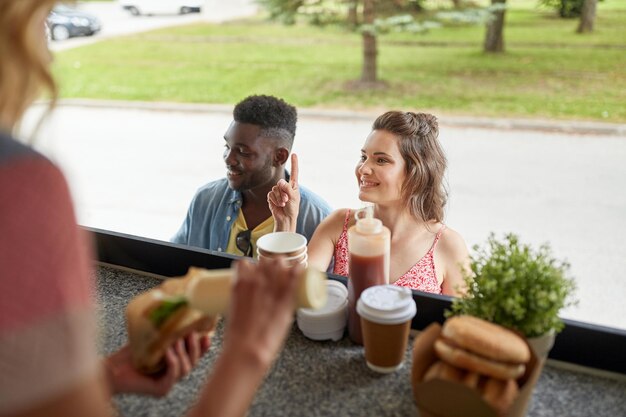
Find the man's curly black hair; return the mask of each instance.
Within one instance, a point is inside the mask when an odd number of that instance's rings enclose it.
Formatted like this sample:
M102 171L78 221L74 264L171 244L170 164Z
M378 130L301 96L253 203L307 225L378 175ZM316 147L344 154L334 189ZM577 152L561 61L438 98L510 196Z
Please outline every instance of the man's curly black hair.
M296 130L297 114L296 108L283 100L274 96L260 95L251 95L240 102L234 107L233 115L236 122L256 125L262 128L259 136L276 139L288 149L291 150Z

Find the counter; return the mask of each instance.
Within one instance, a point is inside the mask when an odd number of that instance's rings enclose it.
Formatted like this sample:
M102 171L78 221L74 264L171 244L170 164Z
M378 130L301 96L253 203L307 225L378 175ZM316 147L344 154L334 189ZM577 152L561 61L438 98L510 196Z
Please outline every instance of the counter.
M294 324L284 349L257 395L250 411L249 416L403 416L419 416L413 401L410 380L411 357L408 348L404 367L390 375L375 374L366 367L362 348L351 343L347 337L338 342L317 342L306 339ZM565 369L547 363L536 387L528 415L533 417L548 416L626 416L626 382L623 378L613 379ZM102 266L96 269L97 297L99 305L100 351L104 354L114 351L127 341L124 315L125 306L133 296L158 284L158 279ZM166 398L158 399L129 395L120 395L113 399L121 415L137 417L144 416L181 416L193 402L220 349L223 326L219 325L212 341L213 346L194 371L176 386Z

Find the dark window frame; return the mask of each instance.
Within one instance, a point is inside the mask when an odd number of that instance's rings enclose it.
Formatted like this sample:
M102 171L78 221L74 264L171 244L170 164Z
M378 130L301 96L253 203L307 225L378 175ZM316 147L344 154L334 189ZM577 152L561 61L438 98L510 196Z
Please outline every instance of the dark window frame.
M209 269L228 268L232 262L240 257L215 251L208 250L115 232L100 229L83 227L88 232L93 235L98 262L165 277L185 275L189 266L203 267ZM626 352L626 330L597 325L590 323L564 319L565 328L557 335L553 349L550 351L549 358L588 367L619 373L626 374L626 358L623 353ZM434 321L442 323L444 319L444 310L450 307L451 297L413 291L413 296L418 306L418 313L411 324L413 329L421 330ZM346 284L346 277L329 274L330 278Z

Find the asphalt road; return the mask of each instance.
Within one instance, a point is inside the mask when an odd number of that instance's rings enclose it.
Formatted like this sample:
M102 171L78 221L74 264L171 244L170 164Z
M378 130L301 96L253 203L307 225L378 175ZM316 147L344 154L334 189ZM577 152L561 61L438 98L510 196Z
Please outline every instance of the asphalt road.
M519 130L460 127L457 119L442 117L440 137L449 160L448 180L450 192L446 223L461 233L469 245L484 242L490 232L516 232L524 241L538 245L548 241L558 257L568 259L579 288L580 305L563 313L566 317L626 329L626 310L622 299L626 293L626 192L626 135L562 133L537 130ZM62 105L40 132L37 146L62 166L70 180L80 221L84 225L166 240L177 230L185 215L189 201L199 186L226 173L222 159L223 135L231 119L231 108L222 106L181 106L148 104L145 109L126 107L124 103L95 104ZM359 207L354 169L375 114L356 115L301 110L294 151L300 156L300 182L319 193L334 207ZM31 113L24 126L31 128L35 111ZM509 125L508 121L494 121L493 126ZM568 130L576 131L577 125L572 124Z
M102 30L94 36L72 38L62 41L50 41L50 50L59 51L94 43L104 39L137 33L169 26L175 26L189 24L201 21L218 22L254 15L258 10L253 0L206 0L206 6L201 13L178 15L133 16L122 8L116 1L110 2L79 2L76 7L99 18L102 24Z

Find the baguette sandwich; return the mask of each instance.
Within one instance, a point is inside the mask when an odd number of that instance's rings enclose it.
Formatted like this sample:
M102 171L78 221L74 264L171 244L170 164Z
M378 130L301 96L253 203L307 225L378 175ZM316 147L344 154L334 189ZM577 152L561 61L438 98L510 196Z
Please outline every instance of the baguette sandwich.
M209 270L190 266L188 273L183 277L166 279L161 285L139 295L132 300L127 307L126 314L129 339L134 366L140 371L147 374L155 373L163 369L165 351L175 341L193 331L209 332L213 330L220 314L226 312L230 302L233 273L232 269L219 269ZM306 268L298 276L298 289L295 295L297 307L319 309L326 304L327 297L326 274L311 268Z
M166 350L178 339L187 335L192 331L209 332L213 331L217 323L218 317L206 314L200 310L191 307L187 299L187 289L194 277L191 270L185 277L166 279L162 284L135 297L128 305L126 311L127 328L133 363L136 369L145 374L153 374L162 370L165 364L164 359Z

